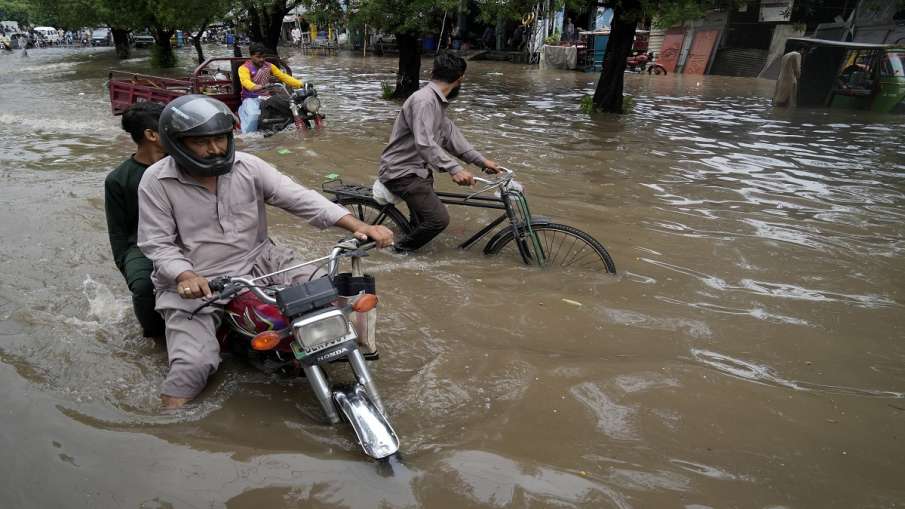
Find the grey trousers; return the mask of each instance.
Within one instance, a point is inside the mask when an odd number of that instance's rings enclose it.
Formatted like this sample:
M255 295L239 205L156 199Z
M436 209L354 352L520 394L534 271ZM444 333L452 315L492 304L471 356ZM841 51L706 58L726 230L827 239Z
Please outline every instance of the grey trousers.
M447 208L440 200L433 188L433 178L431 172L426 179L412 173L386 182L385 187L392 193L404 200L410 211L410 221L414 230L396 243L397 248L403 250L416 250L429 242L438 235L448 226L450 219Z
M194 398L204 389L210 376L218 369L220 362L220 348L215 334L222 321L223 311L215 306L207 307L189 319L191 312L203 303L203 299L183 299L171 291L158 291L156 308L164 317L166 328L166 339L169 363L169 372L162 385L161 394L178 398ZM261 254L255 264L251 275L255 277L272 272L296 263L294 252L286 248L270 244ZM273 282L283 284L311 276L313 269L305 267L275 277Z

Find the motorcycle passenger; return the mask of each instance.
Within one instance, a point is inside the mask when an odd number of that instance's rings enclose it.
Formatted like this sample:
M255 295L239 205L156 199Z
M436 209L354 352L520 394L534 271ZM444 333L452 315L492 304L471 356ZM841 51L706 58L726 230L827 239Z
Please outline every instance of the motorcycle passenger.
M162 340L164 333L164 321L155 310L154 286L151 281L152 263L137 247L137 234L139 218L138 189L142 177L149 166L166 156L157 129L163 106L157 103L142 102L133 104L123 113L121 123L123 130L128 132L137 146L136 152L122 163L107 176L104 183L105 197L105 209L109 238L115 263L125 279L132 295L133 310L143 330L143 336Z
M278 67L266 61L265 56L268 50L263 44L255 43L248 48L251 58L238 68L238 74L242 89L241 93L242 103L238 111L240 117L242 133L256 132L261 112L260 101L270 95L268 91L262 89L270 83L271 78L275 78L288 86L296 88L302 87L302 82L290 75L280 71Z
M294 263L293 251L275 245L268 237L265 204L273 205L304 219L316 227L336 226L353 233L359 239L372 238L381 248L392 244L392 232L385 227L368 225L356 219L344 208L295 182L264 161L250 154L235 151L233 132L236 119L225 104L206 95L186 95L169 102L161 115L159 129L163 145L170 155L149 168L139 186L140 215L138 237L138 246L155 263L152 277L156 290L156 308L164 315L169 363L169 372L160 391L164 407L179 407L199 394L220 363L219 346L215 334L222 317L222 311L209 306L190 319L190 313L203 303L200 297L211 297L208 278L222 275L241 276L266 274Z
M448 103L458 95L466 68L466 60L448 53L441 53L435 58L430 82L406 100L394 124L389 141L380 158L378 176L381 183L393 194L404 200L409 209L414 230L395 245L398 251L414 251L426 244L449 225L449 213L433 189L433 171L448 172L456 184L466 186L474 185L474 176L448 154L453 155L466 162L479 166L492 173L499 172L497 164L486 158L471 146L446 114Z

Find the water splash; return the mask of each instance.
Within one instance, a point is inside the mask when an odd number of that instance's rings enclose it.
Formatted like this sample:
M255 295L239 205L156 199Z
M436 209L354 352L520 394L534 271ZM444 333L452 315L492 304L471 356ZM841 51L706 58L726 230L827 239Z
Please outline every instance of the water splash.
M107 323L117 323L123 320L127 315L132 305L127 297L116 297L107 285L94 281L89 274L82 284L82 292L89 305L88 316L94 318L96 324Z

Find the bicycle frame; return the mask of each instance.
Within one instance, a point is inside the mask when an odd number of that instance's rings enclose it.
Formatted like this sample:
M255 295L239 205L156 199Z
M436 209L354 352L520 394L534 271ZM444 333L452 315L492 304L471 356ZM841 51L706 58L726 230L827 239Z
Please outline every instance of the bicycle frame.
M505 212L459 245L460 249L467 249L486 236L504 221L508 220L520 254L524 261L529 264L535 263L543 267L545 260L545 255L538 239L532 228L533 220L524 195L520 191L511 189L508 185L514 173L509 170L503 169L508 172L508 177L503 180L490 181L476 176L476 180L489 184L486 188L471 194L437 191L437 195L443 204L503 210ZM524 218L524 225L519 225L519 216L513 208L511 197L514 197ZM500 190L500 198L481 196L480 194L495 188ZM532 246L525 246L521 240L522 233L520 226L527 232ZM489 247L500 235L499 233L487 243ZM533 257L529 251L531 248L535 252Z
M503 213L459 245L459 249L468 249L486 236L505 221L508 221L520 255L525 263L543 266L546 260L546 255L531 225L540 222L533 219L524 196L519 190L510 188L509 184L514 173L510 170L502 169L508 174L500 179L494 181L475 176L475 180L489 185L471 194L453 192L435 191L443 204L480 208L502 210ZM359 196L371 200L370 189L352 185L353 191L330 190L325 187L325 191L352 196ZM395 209L394 205L388 204L379 207L380 212L373 223L380 224L386 217L388 210ZM486 244L484 252L493 247L506 231L505 227L493 236ZM494 189L499 189L500 197L479 196ZM517 211L513 206L513 201L519 206ZM527 232L528 241L524 240Z

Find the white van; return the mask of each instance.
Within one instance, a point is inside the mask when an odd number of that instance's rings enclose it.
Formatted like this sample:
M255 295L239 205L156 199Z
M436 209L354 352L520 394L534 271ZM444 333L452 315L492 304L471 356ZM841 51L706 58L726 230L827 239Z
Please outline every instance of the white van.
M40 34L45 41L52 44L58 44L60 41L60 37L56 28L50 27L45 27L35 27L34 30L36 33Z

